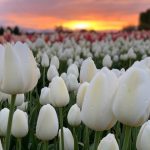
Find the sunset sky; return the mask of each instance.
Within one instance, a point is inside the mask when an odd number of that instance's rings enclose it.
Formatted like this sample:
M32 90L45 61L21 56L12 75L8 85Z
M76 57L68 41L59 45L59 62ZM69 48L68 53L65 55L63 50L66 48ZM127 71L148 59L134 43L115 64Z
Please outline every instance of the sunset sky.
M21 27L29 28L34 29L53 29L57 26L63 26L70 29L83 29L81 28L100 30L117 30L128 25L137 25L138 21L139 13L146 10L146 9L150 8L150 0L0 0L0 25L8 26L13 26L17 25Z

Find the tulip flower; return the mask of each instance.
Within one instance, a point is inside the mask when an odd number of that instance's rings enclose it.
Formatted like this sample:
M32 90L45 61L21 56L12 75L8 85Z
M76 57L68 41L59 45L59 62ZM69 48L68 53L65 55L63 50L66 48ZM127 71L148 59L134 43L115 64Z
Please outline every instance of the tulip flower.
M48 67L49 65L49 58L46 52L44 52L42 56L41 65L44 67Z
M73 136L71 132L68 128L63 127L64 135L64 150L74 150L74 141ZM59 134L60 144L62 140L61 137L61 132L59 129Z
M80 125L81 122L80 109L77 105L78 104L74 104L74 106L73 104L69 111L67 116L68 122L71 126L76 126Z
M47 141L51 140L57 136L58 130L58 120L56 112L54 108L49 104L42 106L40 110L36 126L36 135L40 140Z
M77 98L76 102L77 104L80 108L81 110L83 102L85 94L89 85L89 83L87 82L85 82L81 84L78 90L77 94Z
M109 133L108 135L101 140L97 150L119 150L119 147L114 135Z
M141 125L148 119L150 111L150 98L149 100L150 94L149 90L150 84L150 78L149 73L146 69L142 69L137 67L132 67L126 71L120 78L119 80L119 84L118 89L115 96L113 106L113 112L116 118L122 123L129 126L134 126L136 127Z
M2 144L0 139L0 150L3 150Z
M23 111L26 111L28 107L28 102L25 102L21 105L16 107L19 109Z
M63 79L60 77L54 77L50 85L51 91L51 104L56 107L62 107L66 106L69 102L69 94L66 86Z
M67 70L67 74L74 74L76 77L77 79L79 75L79 71L78 68L76 64L71 64L68 68Z
M9 114L9 109L7 108L3 108L0 112L0 135L2 136L6 136L7 131L7 127Z
M150 120L149 120L143 124L141 128L137 137L136 146L137 150L149 150L150 148L150 144L149 140L150 136Z
M115 77L114 73L109 70L105 68L104 69L98 72L94 77L90 83L88 88L84 97L81 113L81 117L84 124L88 127L96 131L101 131L109 129L114 126L115 122L116 124L116 119L112 112L112 107L115 91L116 93L117 83L118 81L116 75ZM108 93L109 90L109 95Z
M18 42L14 45L9 44L3 45L5 46L0 45L0 90L5 93L10 94L16 94L25 93L31 91L36 85L38 80L37 71L37 66L34 58L32 53L25 43L23 44L19 42Z
M55 76L59 76L59 74L55 66L54 65L50 65L50 66L47 73L47 78L50 82Z
M27 113L22 111L22 110L17 109L14 113L13 116L12 127L11 131L13 136L17 138L21 138L27 135L28 131L28 118Z
M90 82L96 73L97 71L94 61L90 58L86 58L88 59L84 60L81 66L80 75L80 80L81 84L83 82Z
M41 105L50 104L51 98L51 91L49 87L45 87L43 88L42 88L40 96L40 103Z
M104 67L106 67L110 68L112 65L112 61L110 56L108 55L107 55L103 58L103 62L102 63Z
M50 65L53 65L57 68L55 69L59 69L59 60L57 56L53 56L51 59Z

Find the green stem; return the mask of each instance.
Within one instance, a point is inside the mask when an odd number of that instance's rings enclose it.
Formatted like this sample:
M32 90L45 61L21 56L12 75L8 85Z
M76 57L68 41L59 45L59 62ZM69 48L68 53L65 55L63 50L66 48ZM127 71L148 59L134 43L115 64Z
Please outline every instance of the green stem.
M44 66L43 71L43 88L45 85L45 80L46 68Z
M17 150L21 150L21 138L18 138L17 141Z
M55 150L57 150L57 138L55 136L54 142L54 146Z
M84 142L84 150L89 150L89 131L88 127L85 126L85 130L84 128L85 131Z
M93 150L97 150L98 145L100 141L100 134L97 130L95 133L94 143Z
M42 150L48 150L48 141L44 141L44 149Z
M131 131L131 127L127 126L124 126L125 130L125 136L123 144L122 150L128 150L128 148L130 144Z
M16 95L12 95L11 97L11 101L9 115L8 121L7 128L6 140L4 150L9 150L10 144L11 130L12 124L12 120L15 107L15 103Z
M76 133L76 129L77 128L73 127L73 131L74 141L74 150L78 150L78 139Z
M63 125L63 108L59 108L59 119L60 123L61 135L61 150L64 150L64 138Z

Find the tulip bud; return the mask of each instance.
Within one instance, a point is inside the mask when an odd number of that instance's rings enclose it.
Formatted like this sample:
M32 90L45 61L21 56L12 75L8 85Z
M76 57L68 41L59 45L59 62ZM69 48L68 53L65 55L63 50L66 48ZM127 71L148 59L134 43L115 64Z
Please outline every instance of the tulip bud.
M78 104L74 104L74 106L73 104L68 113L67 120L68 118L68 123L72 126L79 126L81 122L80 109L77 105Z
M0 150L3 150L2 144L0 139Z
M149 72L145 69L138 68L134 67L130 67L119 79L119 84L118 89L115 96L113 106L113 112L116 118L122 123L129 126L139 126L141 125L148 119L150 111L150 94L149 90L150 84L150 77Z
M17 94L15 102L15 106L19 106L23 104L25 98L24 94Z
M108 55L106 55L103 59L102 63L104 67L106 67L110 68L112 65L112 61L110 56Z
M73 74L77 77L75 78L78 78L79 74L78 68L76 64L72 64L68 67L67 72L68 76L69 74Z
M69 91L76 91L78 89L79 85L78 81L75 75L73 74L69 74L67 77L68 83L68 87Z
M119 147L114 135L109 133L109 134L102 139L99 145L97 150L119 150Z
M78 90L77 95L77 101L76 102L77 104L80 108L81 110L83 102L85 94L89 85L89 83L87 82L85 82L81 84Z
M50 66L47 73L47 78L50 82L55 76L59 76L59 74L55 66L54 65L50 65Z
M46 52L44 52L42 56L41 65L44 67L48 67L49 65L49 58Z
M51 59L51 61L50 65L53 65L57 68L55 69L59 69L59 60L57 56L53 56Z
M37 67L37 76L39 80L41 76L41 74L40 69Z
M49 104L42 106L40 110L37 122L36 129L36 136L40 139L44 141L46 141L51 140L57 136L58 130L58 120L56 112L54 108Z
M42 105L49 104L51 99L51 95L50 88L46 87L42 88L40 96L40 104Z
M64 150L74 150L74 140L73 136L71 132L68 128L63 127L63 131L64 135L63 133L64 137ZM61 130L59 130L59 135L60 143L61 145Z
M143 124L141 128L137 137L136 146L137 150L149 150L150 148L150 144L149 140L150 134L150 120L149 120Z
M9 113L9 109L7 108L3 108L0 112L0 134L1 136L5 136L7 132L7 128Z
M0 88L1 91L8 94L18 94L25 93L33 89L36 85L38 80L37 71L37 66L34 58L32 53L25 43L23 44L19 42L18 41L15 45L7 44L3 47L4 46L0 45Z
M94 61L90 58L86 58L88 59L84 60L81 66L80 75L80 80L81 84L83 82L90 82L96 73L97 71Z
M11 95L1 92L0 93L0 101L4 101L8 99L9 102L11 99Z
M28 102L25 102L21 105L16 107L19 109L23 111L26 111L28 107Z
M11 132L13 136L17 138L21 138L27 135L28 131L28 118L27 113L22 111L22 110L17 109L14 113L13 115L12 126Z
M64 81L61 77L54 77L50 85L51 91L51 97L52 101L51 99L51 104L56 107L62 107L66 106L69 102L69 95L66 85Z
M96 131L101 131L109 129L114 126L114 125L116 122L116 120L112 112L112 107L114 95L116 91L117 85L117 78L110 70L106 69L105 70L99 71L94 77L90 83L88 88L84 97L84 99L81 112L81 118L84 124L88 127ZM108 93L109 90L109 95Z

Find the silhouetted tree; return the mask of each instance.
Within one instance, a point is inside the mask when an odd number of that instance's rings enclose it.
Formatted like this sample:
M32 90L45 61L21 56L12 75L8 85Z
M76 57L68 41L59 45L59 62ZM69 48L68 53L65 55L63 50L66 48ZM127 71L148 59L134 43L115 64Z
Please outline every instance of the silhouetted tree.
M3 35L4 33L4 28L2 27L0 27L0 35Z
M139 29L141 29L150 30L150 9L149 9L145 12L140 13L139 20Z
M16 35L20 35L21 31L20 33L20 30L18 26L15 26L13 30L13 33Z

